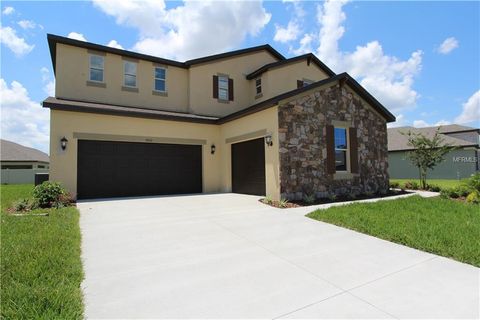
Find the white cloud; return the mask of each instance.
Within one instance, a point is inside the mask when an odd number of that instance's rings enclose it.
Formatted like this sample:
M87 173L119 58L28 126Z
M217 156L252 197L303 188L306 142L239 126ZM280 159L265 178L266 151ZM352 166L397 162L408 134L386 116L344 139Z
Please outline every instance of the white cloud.
M52 81L51 76L49 69L43 66L40 70L42 78L42 83L44 84L43 89L44 92L49 96L55 96L55 80L53 79Z
M22 20L18 22L18 25L24 29L33 29L37 26L35 22L31 20Z
M387 126L388 128L401 127L406 125L406 120L404 115L403 114L400 114L396 115L396 121L391 123L388 123Z
M449 53L459 46L458 40L453 37L448 37L450 38L445 39L442 43L437 49L438 52L442 54L447 54Z
M336 72L342 72L346 71L354 77L371 93L391 111L399 113L403 110L415 107L419 94L413 89L414 77L421 70L422 50L413 51L408 60L401 60L396 57L385 54L381 44L377 41L372 41L362 46L357 46L354 52L344 52L339 49L339 42L345 31L343 24L346 18L342 8L348 1L328 0L318 7L317 18L320 28L318 32L318 45L317 54L321 60Z
M295 40L298 38L300 31L299 27L297 23L293 21L290 21L287 26L288 27L284 28L278 25L275 26L276 30L274 37L274 41L280 42L282 43L286 43L290 41Z
M425 127L442 126L451 124L451 122L446 120L441 120L433 124L431 124L423 120L414 120L413 122L413 126L418 128Z
M139 41L133 46L133 50L168 58L180 59L178 60L193 58L229 50L239 45L248 36L256 36L270 20L271 16L265 9L260 1L186 1L182 4L172 9L166 9L164 1L154 0L143 1L115 0L94 0L94 5L105 13L116 18L118 24L133 27L139 31Z
M37 102L31 100L28 93L21 83L13 81L9 87L4 79L0 79L1 113L1 129L2 139L10 140L21 144L40 149L45 152L48 152L49 132L49 112L45 109Z
M7 7L6 6L2 12L2 14L7 15L13 14L12 13L16 10L12 7L8 6Z
M480 90L478 90L466 101L468 102L463 103L463 109L461 114L457 118L456 116L455 122L460 123L471 123L476 122L477 127L480 120Z
M71 32L66 36L69 38L82 41L87 41L87 40L84 36L83 34L75 32Z
M107 46L119 49L124 49L123 46L122 46L115 40L111 40L107 45Z
M4 27L0 26L0 42L6 46L17 56L22 56L28 53L34 49L34 45L30 45L26 42L24 38L18 37L15 30L10 27Z
M315 39L315 35L307 33L308 34L304 34L303 38L300 41L300 46L296 49L291 48L290 50L293 54L298 55L300 55L312 52L312 43Z
M413 122L413 126L417 128L425 127L429 127L430 126L426 121L422 120L414 120Z

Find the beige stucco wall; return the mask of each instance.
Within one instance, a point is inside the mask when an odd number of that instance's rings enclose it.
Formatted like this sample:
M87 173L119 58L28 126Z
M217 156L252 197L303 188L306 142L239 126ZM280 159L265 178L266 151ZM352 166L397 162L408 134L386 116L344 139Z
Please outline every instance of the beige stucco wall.
M276 58L266 51L258 51L232 57L194 65L187 69L171 66L166 66L166 78L167 96L157 95L152 92L154 87L154 68L157 64L144 60L135 60L137 64L137 84L138 92L134 92L122 90L124 78L124 59L131 60L116 54L104 53L104 81L105 87L87 85L89 78L89 50L59 43L56 48L56 97L65 99L96 102L110 104L190 113L222 117L248 107L252 105L296 88L298 80L306 79L318 81L329 77L314 63L308 65L306 59L271 69L262 75L262 97L256 97L255 86L255 80L247 80L246 75L269 63L276 62ZM220 74L227 75L234 80L234 101L222 102L213 98L213 76Z
M188 106L188 70L171 66L166 66L167 90L168 96L159 96L152 93L154 86L154 65L151 61L137 60L137 82L138 92L121 91L124 79L124 69L122 56L106 53L104 61L104 78L105 88L86 85L89 78L89 53L87 49L61 44L57 44L56 77L56 97L77 100L130 106L183 112L187 112Z
M207 141L203 148L203 192L220 192L220 178L218 174L218 168L220 164L220 157L210 154L210 145L215 144L220 154L222 148L219 137L220 127L213 125L135 118L51 110L50 157L50 180L62 182L72 194L76 194L77 176L77 141L73 133L89 133L111 135L144 137L145 139L166 138L198 139ZM59 141L64 135L69 141L65 151L61 150Z
M257 103L267 99L292 90L297 89L297 80L307 79L316 82L328 78L328 75L315 64L311 62L309 66L306 60L302 60L298 62L289 64L284 66L272 69L262 75L262 87L263 97L259 99L255 99Z
M189 70L189 84L190 112L198 114L217 116L221 117L245 108L251 105L253 101L254 92L251 88L251 81L246 79L246 75L256 70L266 64L278 61L272 55L265 51L256 52L216 61L192 66ZM213 98L213 75L223 74L234 80L234 101L224 102L218 102L218 100Z
M246 135L257 132L259 133L256 138L263 136L259 131L265 131L272 135L272 139L273 145L268 147L265 143L265 152L266 194L275 200L279 200L280 194L279 167L278 130L278 107L273 107L263 111L226 123L221 126L222 149L222 170L223 174L222 183L224 190L231 190L232 181L231 180L231 143L227 143L226 140L235 139L235 142L241 142L241 135ZM253 136L249 136L248 140L253 139Z
M117 136L120 141L149 142L147 141L160 142L166 138L204 140L207 142L203 146L203 192L207 193L216 192L231 192L231 170L230 145L225 139L261 130L272 133L273 141L273 147L266 147L266 181L267 195L277 200L280 194L278 170L278 140L277 131L278 124L276 108L271 108L267 110L222 125L204 124L124 117L51 110L50 155L50 181L60 181L74 195L76 194L77 176L77 137L85 134L96 135L96 139L104 135L106 140L116 140L111 136ZM69 140L66 150L60 150L60 139L64 136ZM216 153L212 155L209 148L214 143L216 147Z

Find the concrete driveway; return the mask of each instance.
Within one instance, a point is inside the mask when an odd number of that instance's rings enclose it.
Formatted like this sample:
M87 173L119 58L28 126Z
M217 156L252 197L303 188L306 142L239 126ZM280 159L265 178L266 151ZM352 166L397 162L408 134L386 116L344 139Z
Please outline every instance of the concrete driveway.
M162 197L80 202L83 259L85 272L84 289L87 318L479 318L479 269L475 267L303 217L308 209L274 209L258 202L258 197L232 194Z

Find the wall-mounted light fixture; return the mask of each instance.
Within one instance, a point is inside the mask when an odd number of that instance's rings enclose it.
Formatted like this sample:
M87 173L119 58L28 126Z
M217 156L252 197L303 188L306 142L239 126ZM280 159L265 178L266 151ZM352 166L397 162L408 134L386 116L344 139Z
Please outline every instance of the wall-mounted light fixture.
M67 146L68 141L66 137L64 136L60 141L62 150L65 150Z
M216 148L214 144L212 144L211 147L211 154L213 155L215 152Z
M271 146L273 145L272 136L271 134L267 134L265 137L265 142L267 146Z

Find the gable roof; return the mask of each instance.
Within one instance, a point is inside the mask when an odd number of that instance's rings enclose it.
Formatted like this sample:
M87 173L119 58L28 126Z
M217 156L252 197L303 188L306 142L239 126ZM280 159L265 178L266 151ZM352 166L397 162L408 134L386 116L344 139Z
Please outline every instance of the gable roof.
M54 72L56 67L56 49L57 43L64 44L96 51L106 52L136 59L145 60L161 64L169 65L181 68L188 68L193 65L232 57L239 55L262 51L266 51L279 60L283 60L286 58L268 44L217 54L181 62L140 53L106 46L84 41L77 40L52 34L47 34L47 38Z
M389 122L395 121L395 117L379 102L362 87L351 77L346 72L338 75L319 81L307 86L289 91L246 108L221 118L191 114L141 108L137 108L128 106L110 105L83 101L74 101L49 97L43 103L43 107L58 110L78 112L84 112L104 114L169 120L215 124L222 124L269 108L276 105L281 101L298 95L321 86L330 84L339 81L350 86L350 88L368 103L382 116Z
M408 145L408 136L404 135L410 131L413 133L419 133L429 138L432 138L439 127L432 127L416 128L409 126L404 127L388 128L388 151L402 151L413 150L412 146ZM440 126L440 132L445 143L454 146L460 147L477 146L477 148L479 143L475 144L470 141L464 140L458 137L454 137L444 133L451 133L449 130L463 126L451 125L449 129L448 126L444 126L448 128L443 129L443 126ZM469 127L464 127L470 129L465 131L473 131L478 129L473 128Z
M456 124L452 124L450 125L446 125L440 126L440 132L443 133L452 133L467 132L476 131L480 133L480 129L467 126L460 125ZM434 128L438 128L438 126L436 127L432 127Z
M272 63L267 64L254 71L246 76L246 79L250 80L258 77L265 72L271 69L300 61L307 60L307 64L310 64L312 62L318 66L322 70L330 77L332 77L336 75L331 69L322 62L314 55L311 53L306 54L291 58L277 61Z
M11 141L0 139L0 161L22 161L45 162L49 163L49 156L45 153L36 149L28 147L15 143Z
M218 120L219 123L224 123L268 108L277 104L281 101L295 96L318 87L339 81L350 86L351 89L368 103L382 116L389 122L395 122L395 116L391 113L374 97L359 84L356 80L351 77L348 73L345 72L323 80L321 80L304 87L295 89L258 103L247 108L226 116Z

